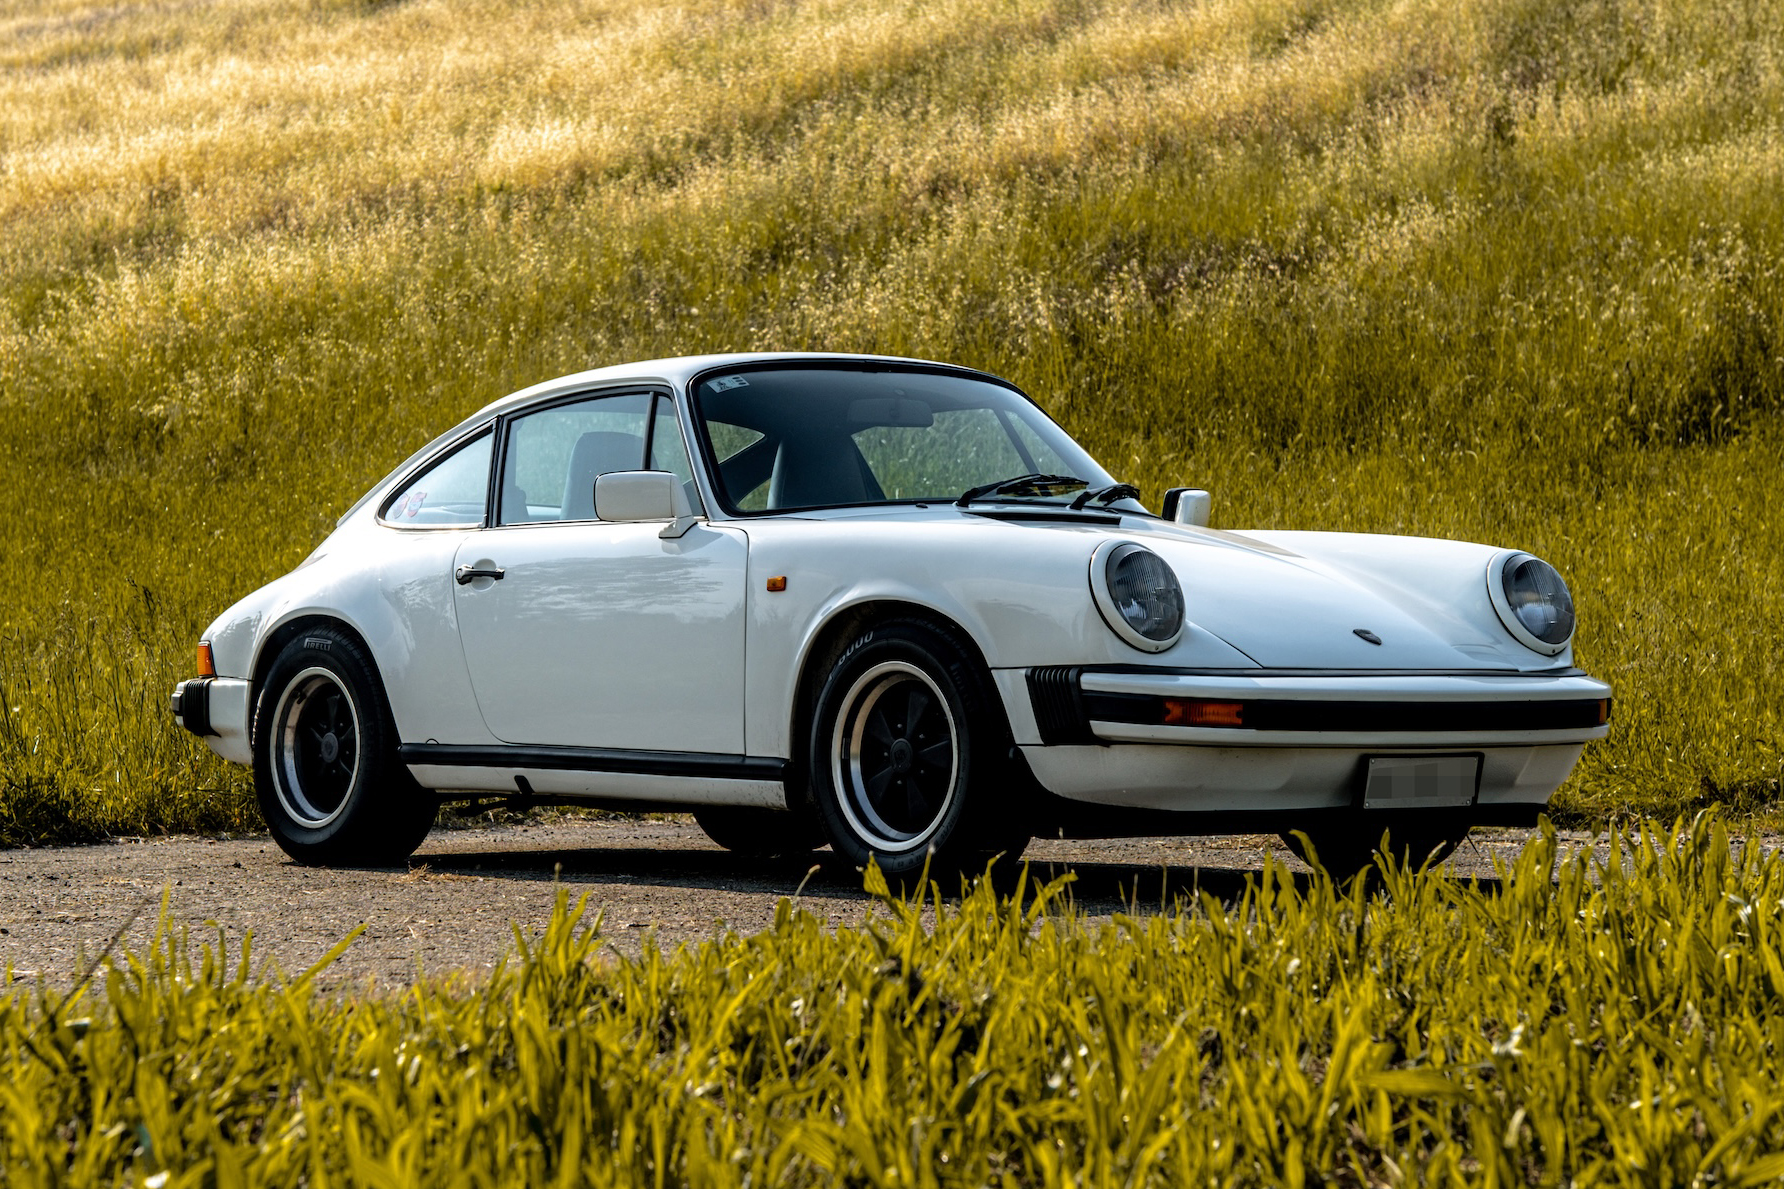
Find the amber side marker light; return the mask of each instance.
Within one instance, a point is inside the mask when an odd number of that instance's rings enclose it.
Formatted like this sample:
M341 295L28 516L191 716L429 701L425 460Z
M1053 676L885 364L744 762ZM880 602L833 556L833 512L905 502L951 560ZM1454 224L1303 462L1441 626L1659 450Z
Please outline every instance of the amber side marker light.
M1605 725L1610 721L1611 707L1611 699L1606 698L1598 700L1598 725Z
M784 576L773 576L766 579L766 590L769 592L785 592L787 585L787 578Z
M1173 726L1210 727L1243 727L1244 703L1192 699L1165 699L1163 724Z
M211 645L208 641L201 641L197 644L196 655L198 676L215 677L216 672Z

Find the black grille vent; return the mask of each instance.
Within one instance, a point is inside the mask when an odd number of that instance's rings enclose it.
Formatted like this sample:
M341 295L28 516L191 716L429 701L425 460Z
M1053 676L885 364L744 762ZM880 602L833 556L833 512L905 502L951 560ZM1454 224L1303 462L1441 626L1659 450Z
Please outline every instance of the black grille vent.
M1080 688L1081 666L1047 666L1028 669L1027 680L1033 709L1042 742L1047 745L1092 743L1096 741L1090 730L1082 705Z

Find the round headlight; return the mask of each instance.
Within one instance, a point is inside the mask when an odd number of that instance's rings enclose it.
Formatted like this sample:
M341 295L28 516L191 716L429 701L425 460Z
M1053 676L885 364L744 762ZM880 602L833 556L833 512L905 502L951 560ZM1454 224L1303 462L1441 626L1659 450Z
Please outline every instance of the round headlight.
M1527 553L1507 552L1495 558L1488 571L1488 588L1496 611L1508 631L1524 645L1546 655L1556 655L1565 648L1574 635L1576 620L1570 593L1558 572L1547 563Z
M1148 549L1130 542L1109 542L1098 548L1091 561L1091 586L1098 609L1108 626L1129 645L1148 652L1164 651L1180 638L1185 623L1183 591L1173 571L1163 559Z

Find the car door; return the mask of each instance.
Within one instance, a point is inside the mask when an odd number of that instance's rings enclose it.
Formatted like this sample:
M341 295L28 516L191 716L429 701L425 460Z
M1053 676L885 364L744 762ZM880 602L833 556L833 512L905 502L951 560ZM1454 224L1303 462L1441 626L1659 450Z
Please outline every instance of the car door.
M682 478L698 511L686 446L672 401L659 394L633 392L572 400L507 420L499 468L497 511L491 527L467 540L457 555L456 606L465 655L480 710L492 734L510 744L728 755L743 754L744 617L747 541L741 530L700 522L679 538L663 538L661 522L609 523L594 518L593 485L597 475L640 468L670 470Z

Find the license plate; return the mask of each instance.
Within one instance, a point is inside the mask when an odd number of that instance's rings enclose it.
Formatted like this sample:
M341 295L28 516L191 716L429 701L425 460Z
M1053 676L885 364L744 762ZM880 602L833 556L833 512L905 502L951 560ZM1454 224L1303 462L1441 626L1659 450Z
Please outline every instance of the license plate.
M1426 808L1468 806L1474 804L1478 790L1480 757L1476 755L1455 756L1400 756L1367 758L1363 802L1365 809Z

